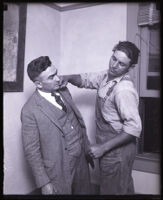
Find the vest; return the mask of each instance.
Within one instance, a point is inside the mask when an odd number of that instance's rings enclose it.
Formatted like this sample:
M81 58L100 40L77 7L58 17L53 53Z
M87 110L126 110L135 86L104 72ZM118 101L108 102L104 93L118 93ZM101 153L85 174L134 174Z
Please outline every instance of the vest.
M66 144L68 153L70 156L70 166L71 172L74 170L83 151L84 146L83 141L83 136L80 124L74 112L64 98L64 102L67 108L67 112L65 112L61 110L58 109L58 114L57 112L58 120L59 122L64 131L64 135L63 136L65 139Z

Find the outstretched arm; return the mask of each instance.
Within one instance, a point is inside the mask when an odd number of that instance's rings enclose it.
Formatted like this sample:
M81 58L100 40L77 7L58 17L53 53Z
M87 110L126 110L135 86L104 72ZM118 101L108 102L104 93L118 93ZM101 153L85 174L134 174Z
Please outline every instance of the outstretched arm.
M76 86L80 87L82 83L82 80L80 74L77 74L73 75L68 75L58 76L60 77L61 85L67 85L68 82Z
M79 74L75 74L59 76L60 78L60 85L61 87L65 87L66 86L68 82L80 88L97 89L98 89L100 84L101 84L101 82L107 75L107 71L105 70L106 71L97 72L83 73Z

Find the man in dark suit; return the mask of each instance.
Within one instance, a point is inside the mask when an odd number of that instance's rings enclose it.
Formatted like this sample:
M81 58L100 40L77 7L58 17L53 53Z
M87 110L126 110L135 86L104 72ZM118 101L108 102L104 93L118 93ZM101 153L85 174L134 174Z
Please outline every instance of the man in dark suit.
M80 113L73 102L70 94L68 90L64 85L60 85L61 81L57 74L57 70L50 60L48 56L42 56L29 63L27 71L29 77L36 86L36 90L23 107L21 113L23 146L26 158L32 170L33 176L34 176L37 188L41 188L42 194L90 194L90 180L89 169L87 161L93 165L93 161L86 156L89 148L89 143L84 122Z

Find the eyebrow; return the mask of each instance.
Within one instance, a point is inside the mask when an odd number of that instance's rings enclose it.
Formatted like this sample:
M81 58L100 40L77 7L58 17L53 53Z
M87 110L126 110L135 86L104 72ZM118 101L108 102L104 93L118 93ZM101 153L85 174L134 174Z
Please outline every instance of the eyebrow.
M55 76L57 74L58 70L56 69L55 73L52 74L47 77L49 78Z
M113 53L112 57L113 57L117 60L118 60L119 64L120 63L124 65L126 65L124 62L120 61L117 59L116 56L115 57Z

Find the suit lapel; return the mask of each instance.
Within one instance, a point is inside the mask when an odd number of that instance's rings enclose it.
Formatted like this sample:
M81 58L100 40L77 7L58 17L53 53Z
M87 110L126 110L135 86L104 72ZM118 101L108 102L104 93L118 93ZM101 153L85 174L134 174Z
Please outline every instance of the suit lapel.
M51 121L63 132L63 130L58 120L58 119L55 114L55 109L58 109L54 107L56 106L54 106L49 104L52 104L49 102L39 94L39 93L36 89L35 94L35 98L37 105L39 108ZM51 109L51 105L52 106L53 106L52 108L54 109ZM57 113L57 110L56 111Z
M85 124L81 115L79 111L72 100L72 99L68 93L69 93L68 90L69 89L64 89L66 90L61 90L60 92L64 99L70 106L79 120L81 125L84 127L85 127Z

